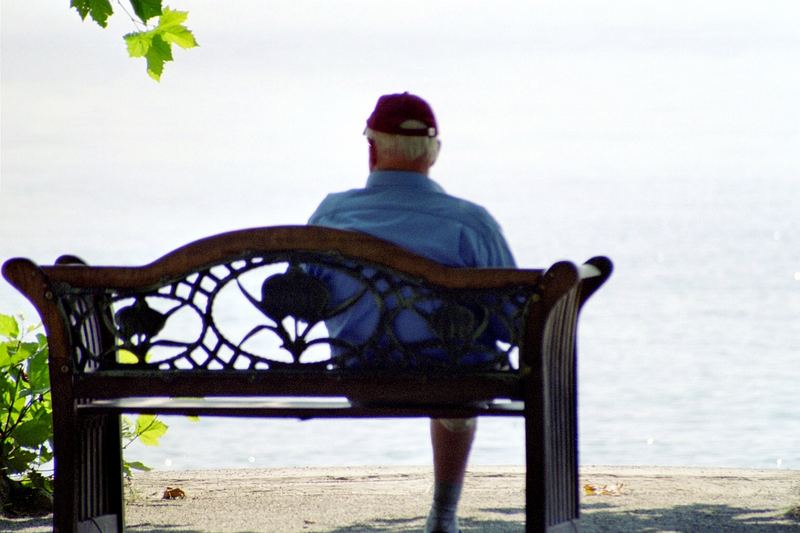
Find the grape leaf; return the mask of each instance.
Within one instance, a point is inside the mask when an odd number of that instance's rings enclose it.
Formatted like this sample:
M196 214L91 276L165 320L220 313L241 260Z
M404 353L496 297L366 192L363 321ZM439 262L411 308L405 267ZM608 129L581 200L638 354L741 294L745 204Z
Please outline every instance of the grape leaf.
M145 56L147 61L147 69L149 76L159 82L163 72L163 67L165 62L173 60L171 49L171 45L165 41L159 33L154 33L151 45Z
M164 29L181 25L181 24L187 20L188 16L188 12L184 11L172 11L169 7L165 7L158 23L158 28Z
M158 445L158 439L166 433L168 426L159 420L154 415L142 414L136 418L136 433L143 444L147 446L154 446Z
M145 57L147 62L147 72L153 80L160 81L165 62L173 60L171 44L175 43L183 48L197 47L197 43L191 31L181 24L188 18L188 12L173 11L165 7L156 27L150 31L130 33L124 36L130 57Z
M146 23L151 17L162 15L162 0L129 0L135 13L142 22Z
M52 431L52 423L47 412L43 414L27 420L19 425L14 432L14 436L18 444L25 447L35 447L40 445L47 440Z
M133 461L127 462L126 460L126 464L129 468L141 471L147 472L152 470L152 468L138 461Z
M26 472L37 457L35 452L14 446L9 454L4 459L4 466L7 467L7 472L14 474Z
M168 42L176 44L184 49L196 47L197 43L192 32L183 26L178 26L176 27L170 27L162 33L163 39Z
M188 12L180 11L174 11L166 7L163 14L159 19L159 23L155 31L161 34L165 41L177 44L183 48L189 48L196 47L197 43L191 31L182 24L188 17Z
M17 344L14 350L9 350L7 354L11 357L10 364L15 365L27 359L38 351L38 343L24 342Z
M9 338L14 338L18 337L19 333L19 328L18 324L16 320L13 316L2 314L0 314L0 335Z
M11 343L0 343L0 368L3 368L12 366L12 361L8 351L8 347L9 347Z
M90 15L93 20L100 26L104 28L107 26L107 20L110 15L113 14L113 9L109 1L110 0L71 0L70 6L77 10L82 19L85 20L87 15Z
M40 393L50 388L48 361L48 351L47 346L40 343L38 351L29 359L28 366L30 385L31 390Z

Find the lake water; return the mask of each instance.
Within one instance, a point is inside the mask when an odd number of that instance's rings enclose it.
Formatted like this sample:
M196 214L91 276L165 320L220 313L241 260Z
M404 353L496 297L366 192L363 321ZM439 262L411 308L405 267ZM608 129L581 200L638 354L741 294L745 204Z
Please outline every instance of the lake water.
M617 268L609 283L593 297L582 316L579 351L580 449L584 464L695 465L800 469L800 363L800 155L798 3L709 2L625 0L611 4L510 1L495 9L458 1L283 3L240 0L234 9L219 10L212 0L184 2L201 48L176 52L159 85L145 75L144 61L128 59L121 35L134 30L129 19L118 12L105 31L81 21L68 2L2 2L2 149L0 181L0 260L19 255L50 263L61 253L75 253L94 264L144 264L182 244L214 233L252 226L304 223L326 192L360 186L366 177L366 148L360 133L378 95L410 89L429 99L436 111L445 144L432 175L450 192L485 205L499 220L521 267L544 267L560 259L580 261L597 254L610 255ZM315 421L303 422L176 418L159 447L130 446L128 455L158 468L210 468L323 464L429 464L426 420ZM475 464L522 464L522 425L518 420L482 420L472 460ZM21 312L34 321L32 308L4 282L0 282L0 313Z
M581 460L587 464L633 464L800 468L800 423L796 397L800 375L796 352L800 341L800 224L794 211L800 200L794 183L778 181L687 180L642 182L549 180L517 187L546 190L546 196L527 191L532 209L515 208L510 200L498 213L521 265L542 266L564 257L580 261L594 254L608 254L617 267L609 283L591 299L582 318L579 344ZM159 447L130 446L128 455L160 468L210 468L320 464L424 464L430 462L426 420L316 421L272 421L202 418L198 423L177 416L166 420L170 428ZM484 419L472 456L475 464L523 464L523 423L514 419ZM123 245L105 246L98 234L87 233L78 246L83 257L126 257ZM136 244L136 248L166 252L157 225L146 223L138 230L152 242ZM53 248L53 243L12 242L7 250ZM6 286L0 304L6 312L19 302Z

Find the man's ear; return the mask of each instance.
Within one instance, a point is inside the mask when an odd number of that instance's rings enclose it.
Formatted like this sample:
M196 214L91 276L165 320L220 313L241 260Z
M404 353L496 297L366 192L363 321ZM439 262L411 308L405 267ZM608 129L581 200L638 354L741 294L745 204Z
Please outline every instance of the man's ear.
M370 171L374 170L377 163L377 155L375 146L373 140L369 139L368 140L369 166Z
M436 144L436 149L435 153L431 159L432 159L430 162L430 166L433 166L437 160L441 149L441 144L442 146L441 140L437 139Z

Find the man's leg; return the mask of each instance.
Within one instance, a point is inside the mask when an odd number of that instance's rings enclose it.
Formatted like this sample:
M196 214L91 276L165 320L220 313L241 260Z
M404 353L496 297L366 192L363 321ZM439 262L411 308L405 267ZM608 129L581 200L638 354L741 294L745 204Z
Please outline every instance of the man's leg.
M436 420L432 419L430 425L431 438L433 451L434 475L435 482L433 503L426 527L427 532L455 533L457 529L456 511L462 488L471 447L475 436L477 419Z

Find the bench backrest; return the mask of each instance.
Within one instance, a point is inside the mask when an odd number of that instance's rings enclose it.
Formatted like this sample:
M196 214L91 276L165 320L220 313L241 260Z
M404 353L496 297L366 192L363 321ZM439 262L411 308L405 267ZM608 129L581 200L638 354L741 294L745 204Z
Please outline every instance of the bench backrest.
M98 267L81 264L77 258L64 256L53 266L39 266L20 258L4 264L4 275L30 299L40 313L48 333L54 392L61 387L73 398L160 394L158 385L145 387L134 384L137 377L158 377L168 395L248 395L268 392L292 395L369 395L370 375L500 375L490 390L473 389L473 396L518 396L517 377L547 362L540 350L553 328L574 328L580 306L609 273L599 270L582 284L578 270L571 263L559 263L547 270L447 268L380 240L358 233L318 227L288 226L235 231L196 241L142 267ZM213 375L216 385L201 391L183 379L188 375ZM337 332L344 315L363 317L356 331ZM286 375L304 375L302 385L286 379ZM383 395L393 396L391 388L383 388ZM564 341L574 343L574 330ZM477 399L466 392L462 400ZM601 268L605 259L592 260Z

